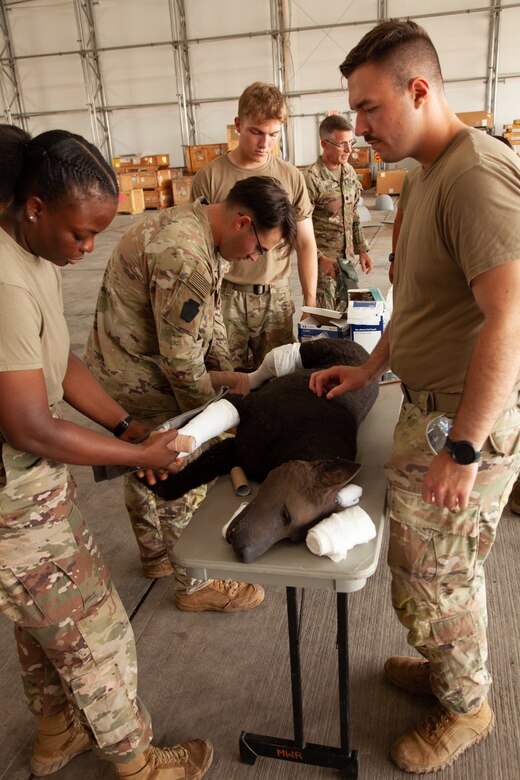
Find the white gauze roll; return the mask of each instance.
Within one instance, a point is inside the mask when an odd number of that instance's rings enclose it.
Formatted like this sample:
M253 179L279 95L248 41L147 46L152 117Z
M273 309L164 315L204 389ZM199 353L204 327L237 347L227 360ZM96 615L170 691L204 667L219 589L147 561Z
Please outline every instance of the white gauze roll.
M280 346L273 349L266 355L262 363L258 369L248 375L249 383L251 389L255 389L268 380L273 377L277 377L292 373L302 369L300 353L300 343L294 343Z
M336 503L343 508L355 505L359 502L363 492L362 487L351 483L339 490L336 496Z
M213 437L239 424L240 420L238 412L234 406L224 398L211 404L179 430L174 445L181 455L192 452Z
M346 558L348 550L357 545L368 542L376 536L376 528L368 514L360 506L352 506L330 515L308 531L306 539L308 550L317 555L330 557L334 562L340 562Z

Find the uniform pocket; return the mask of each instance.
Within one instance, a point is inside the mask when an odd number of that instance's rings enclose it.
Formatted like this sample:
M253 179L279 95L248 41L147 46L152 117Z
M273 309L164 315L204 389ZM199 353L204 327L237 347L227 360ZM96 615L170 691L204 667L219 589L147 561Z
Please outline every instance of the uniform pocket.
M420 495L392 485L389 490L390 540L388 554L388 562L392 571L428 582L438 580L448 586L465 583L474 577L477 560L479 537L479 504L472 504L465 510L452 511L427 504Z
M70 682L76 704L83 712L95 737L97 743L100 748L105 748L116 744L125 739L129 739L130 743L138 744L141 738L141 725L136 710L136 706L129 696L129 692L123 676L117 664L111 659L103 664ZM133 741L131 735L135 736Z
M492 450L496 454L507 457L514 456L520 454L520 407L516 406L506 410L502 413L488 439Z
M479 643L478 632L473 616L470 612L463 612L447 618L431 621L431 628L436 644L439 649L444 675L447 680L463 677L473 677L484 670L484 664Z

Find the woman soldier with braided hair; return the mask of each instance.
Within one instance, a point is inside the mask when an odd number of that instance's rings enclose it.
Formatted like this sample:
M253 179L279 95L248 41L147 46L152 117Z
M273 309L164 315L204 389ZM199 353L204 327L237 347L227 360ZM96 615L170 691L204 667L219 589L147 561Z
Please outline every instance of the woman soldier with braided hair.
M174 470L175 451L168 447L176 432L162 433L135 445L118 438L126 427L127 411L108 396L80 360L71 353L62 304L60 267L79 262L94 246L95 237L110 224L116 212L118 192L114 173L96 148L80 136L62 130L48 131L33 138L15 126L1 125L0 130L0 334L0 610L14 622L25 692L38 732L30 767L34 776L49 776L91 746L112 763L118 776L142 780L167 780L180 777L201 778L212 761L212 745L198 739L163 751L150 745L152 735L149 715L137 697L136 649L129 620L89 531L76 507L75 488L66 464L117 464ZM107 436L64 420L58 408L62 399L116 436Z

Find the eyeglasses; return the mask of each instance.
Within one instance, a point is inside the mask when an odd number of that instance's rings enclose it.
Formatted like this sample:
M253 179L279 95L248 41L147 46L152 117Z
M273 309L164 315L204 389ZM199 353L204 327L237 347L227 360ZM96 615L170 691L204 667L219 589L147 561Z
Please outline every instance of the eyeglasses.
M257 231L254 223L252 219L251 220L251 225L253 229L257 244L257 250L256 250L259 256L263 256L265 253L265 251L261 245Z
M348 151L354 147L357 143L355 139L339 143L330 140L325 138L323 140L339 149L343 149L344 151Z

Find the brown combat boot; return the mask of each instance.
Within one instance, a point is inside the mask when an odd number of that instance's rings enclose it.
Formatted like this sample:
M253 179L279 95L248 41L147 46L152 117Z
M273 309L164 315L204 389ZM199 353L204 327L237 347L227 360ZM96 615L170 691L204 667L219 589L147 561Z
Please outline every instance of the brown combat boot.
M261 604L265 596L262 586L227 580L212 580L202 588L190 594L176 594L176 605L179 610L191 612L213 611L230 613L242 611L253 608Z
M169 748L160 748L151 746L136 758L127 763L114 763L114 767L119 778L127 778L127 780L198 780L203 777L213 760L213 747L207 740L197 739Z
M391 749L391 758L396 765L405 771L419 774L439 771L450 765L467 749L483 740L492 731L494 724L494 714L485 699L478 712L469 714L454 714L439 706L433 712L422 724L413 728L395 742Z
M66 709L56 715L47 717L36 717L37 736L30 762L31 773L37 777L48 776L59 770L80 753L84 752L91 747L89 736L75 715L71 707L67 705Z
M158 560L151 560L149 561L141 560L144 575L148 578L155 579L173 575L174 570L170 561L167 557L165 557Z
M510 498L510 507L512 512L516 514L520 515L520 477L515 483L512 490Z
M411 694L424 697L433 697L430 680L430 669L429 662L422 658L413 658L402 656L396 656L388 658L384 665L384 670L386 678L395 686Z

